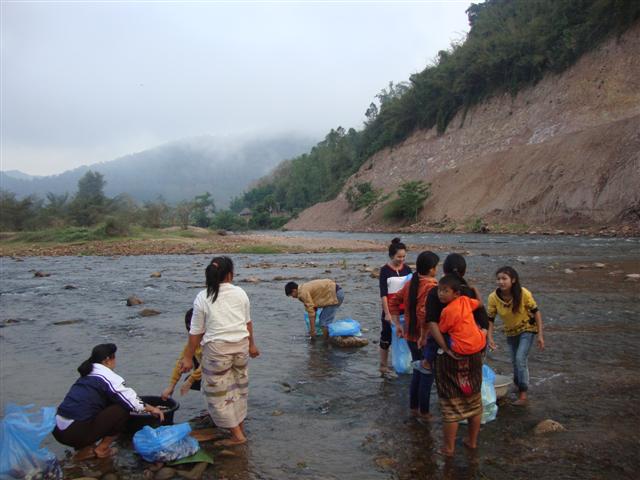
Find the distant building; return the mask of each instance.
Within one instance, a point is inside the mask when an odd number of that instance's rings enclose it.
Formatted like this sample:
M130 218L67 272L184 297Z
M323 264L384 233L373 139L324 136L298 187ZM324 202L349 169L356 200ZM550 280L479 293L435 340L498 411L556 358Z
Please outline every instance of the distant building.
M248 208L244 208L239 214L239 216L244 217L242 218L249 219L252 215L252 213L250 209Z

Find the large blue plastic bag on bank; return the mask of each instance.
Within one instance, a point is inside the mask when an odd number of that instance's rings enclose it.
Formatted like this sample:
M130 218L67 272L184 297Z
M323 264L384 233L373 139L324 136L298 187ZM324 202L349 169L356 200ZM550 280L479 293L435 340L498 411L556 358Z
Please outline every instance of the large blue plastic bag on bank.
M194 454L200 449L198 441L189 435L191 428L188 423L181 423L181 424L162 426L155 429L147 425L133 435L133 444L136 451L148 462L166 462L180 459Z
M320 314L322 310L322 308L318 308L316 311L315 324L316 335L320 335L320 337L323 333L322 328L320 325ZM305 310L304 315L304 316L306 327L308 332L310 332L310 326L308 313Z
M337 320L328 325L328 331L330 337L342 336L362 336L359 322L350 318L345 319Z
M0 478L7 479L39 478L62 479L62 472L59 464L54 454L45 448L40 448L40 445L47 435L54 429L56 411L55 407L45 407L37 411L29 412L35 405L20 406L13 404L8 404L5 409L5 415L0 422Z
M391 344L392 354L392 365L397 374L409 374L413 372L411 352L408 345L406 339L397 337L395 325L391 321L392 333L392 340ZM400 323L404 328L404 317L402 314L399 318Z
M497 400L494 383L495 381L495 373L489 366L485 364L482 370L482 376L481 393L483 408L483 412L481 422L483 424L493 421L497 415L498 407L496 402Z

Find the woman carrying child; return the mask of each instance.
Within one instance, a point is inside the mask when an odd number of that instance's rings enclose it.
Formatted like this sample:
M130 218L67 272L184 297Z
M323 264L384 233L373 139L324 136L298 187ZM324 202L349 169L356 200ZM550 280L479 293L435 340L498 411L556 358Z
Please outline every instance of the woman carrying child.
M477 448L482 412L481 390L482 376L482 355L486 345L487 314L480 301L477 290L469 286L465 280L466 262L461 254L449 254L443 264L444 277L440 281L437 289L432 289L427 296L427 318L431 334L439 347L438 354L433 362L443 424L444 447L439 452L446 456L453 456L455 449L455 441L459 422L468 419L468 436L462 443L468 448L473 449Z
M494 322L496 316L500 316L504 325L504 330L511 353L514 375L513 373L514 382L518 389L518 399L511 404L519 406L526 405L529 380L528 361L528 354L537 334L537 345L540 350L544 350L543 324L541 314L530 291L521 286L518 273L511 267L505 266L496 271L497 289L490 294L488 301L489 328L488 333L488 341L490 349L495 349L496 345L493 338Z
M232 435L230 439L218 442L222 445L238 445L247 442L243 424L247 413L248 387L248 360L258 356L259 352L254 341L249 299L243 289L232 284L234 270L232 261L229 257L223 256L214 258L205 270L207 288L199 293L194 301L193 314L189 336L189 341L182 360L181 372L185 373L191 371L193 364L193 357L198 345L202 343L202 392L206 397L208 410L216 426L229 429Z
M379 368L381 376L387 378L393 378L397 376L393 370L388 364L389 349L391 345L392 337L391 320L392 322L391 313L389 309L389 300L399 292L405 283L407 276L411 274L411 268L405 263L406 255L406 248L405 244L401 242L401 239L396 237L391 242L388 248L389 262L380 268L379 282L379 286L382 308L380 345L380 364ZM404 313L404 305L400 305L399 315Z
M406 282L401 291L388 299L388 307L399 337L406 339L414 362L422 362L422 349L417 345L420 337L428 335L426 321L425 303L428 292L437 285L436 270L439 258L434 252L424 251L418 255L416 263L416 271L409 282ZM414 368L410 388L410 411L414 416L426 419L431 419L429 402L433 378L432 373L420 366ZM404 329L399 321L401 305L405 306L404 317Z

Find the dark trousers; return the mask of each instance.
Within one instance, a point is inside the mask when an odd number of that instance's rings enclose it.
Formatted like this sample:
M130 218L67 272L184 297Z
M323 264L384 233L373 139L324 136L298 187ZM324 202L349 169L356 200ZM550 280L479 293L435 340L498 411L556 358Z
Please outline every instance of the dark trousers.
M380 340L379 345L381 349L385 350L389 350L392 340L392 331L391 322L384 319L384 312L381 321L381 329Z
M410 409L417 410L422 414L428 414L430 411L430 394L434 379L433 374L426 374L414 369L412 373L412 378L410 388ZM412 357L412 361L422 360L423 356L421 351L418 347L416 342L411 341L407 341Z
M92 419L83 421L74 421L66 430L59 430L57 425L52 432L57 441L65 445L70 446L76 449L80 449L93 444L99 440L107 436L115 436L124 431L130 413L124 408L117 404L112 404L100 412L97 416Z

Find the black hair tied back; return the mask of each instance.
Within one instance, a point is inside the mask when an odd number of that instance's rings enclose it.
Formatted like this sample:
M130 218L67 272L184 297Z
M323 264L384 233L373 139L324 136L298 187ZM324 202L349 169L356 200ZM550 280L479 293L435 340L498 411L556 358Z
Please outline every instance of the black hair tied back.
M233 274L233 262L228 256L221 256L213 258L209 265L206 267L205 271L207 291L207 297L213 304L216 300L219 292L220 284L224 282L228 274Z
M392 239L391 243L388 248L388 253L390 258L393 258L399 250L406 250L406 246L401 240L399 237L396 237Z
M80 374L83 377L91 373L94 363L102 363L103 361L113 357L117 350L117 346L111 342L107 344L101 344L94 347L92 351L91 356L80 365L77 370Z
M430 270L436 267L439 261L439 256L430 251L423 251L418 256L416 263L416 272L412 277L410 282L409 293L408 312L410 313L409 318L408 330L410 335L414 336L417 332L417 301L420 275L427 275Z

